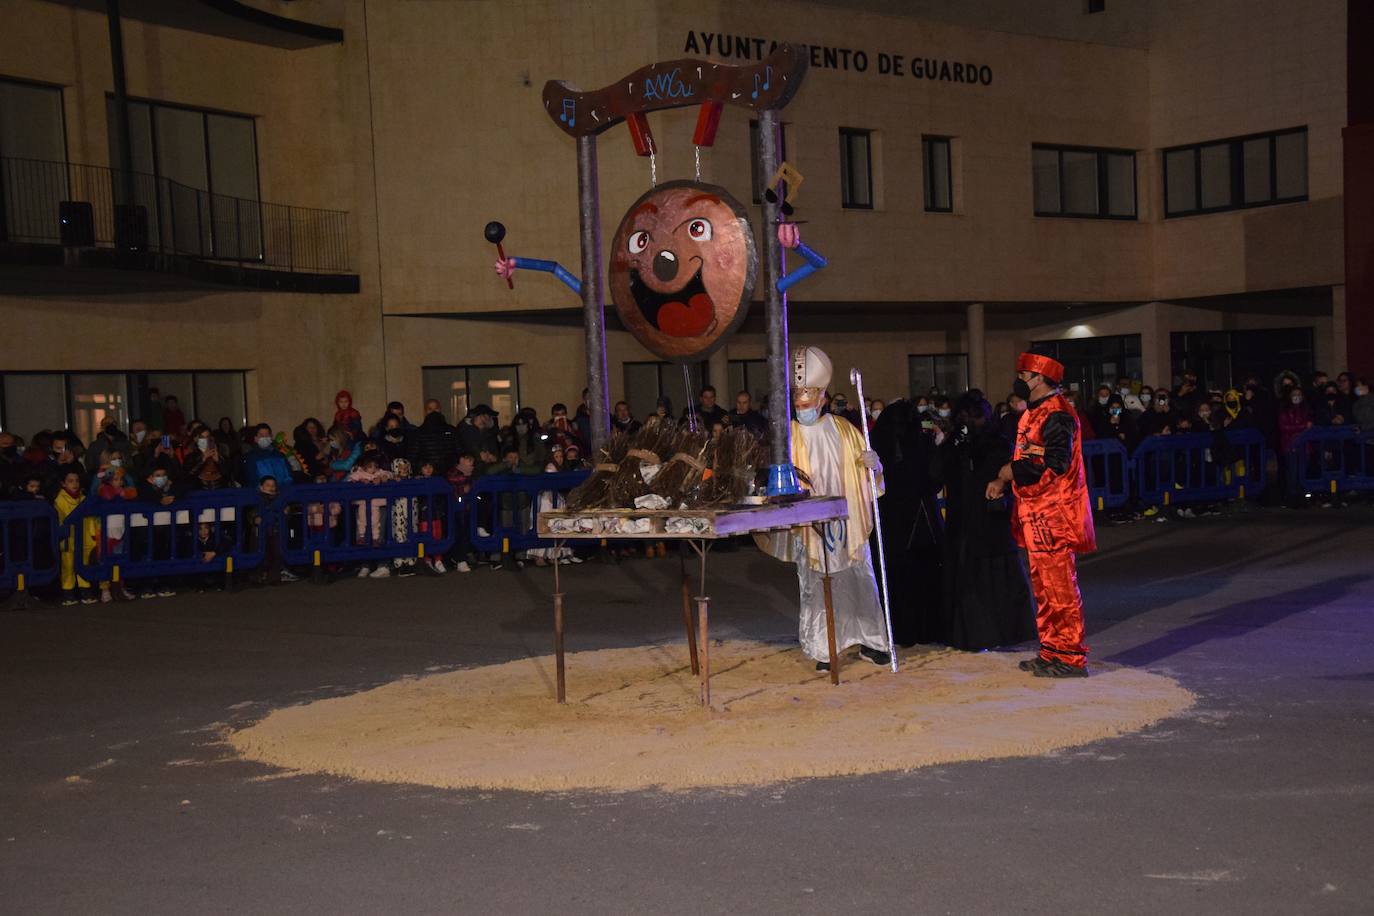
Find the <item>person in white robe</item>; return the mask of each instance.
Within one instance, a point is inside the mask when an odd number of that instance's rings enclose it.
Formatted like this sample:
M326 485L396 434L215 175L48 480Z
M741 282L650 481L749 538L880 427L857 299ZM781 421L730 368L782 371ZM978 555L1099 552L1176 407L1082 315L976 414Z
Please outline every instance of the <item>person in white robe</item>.
M829 670L830 664L822 577L828 572L831 577L837 653L858 644L860 657L881 667L890 664L887 630L868 542L874 523L874 494L867 471L873 468L880 496L882 492L882 467L875 452L866 449L861 432L845 418L822 412L832 372L831 362L824 352L814 347L797 347L792 356L794 419L792 423L792 462L811 496L843 496L846 500L849 518L824 524L819 532L810 526L757 535L759 548L778 559L796 564L800 591L799 641L806 656L816 661L817 670Z

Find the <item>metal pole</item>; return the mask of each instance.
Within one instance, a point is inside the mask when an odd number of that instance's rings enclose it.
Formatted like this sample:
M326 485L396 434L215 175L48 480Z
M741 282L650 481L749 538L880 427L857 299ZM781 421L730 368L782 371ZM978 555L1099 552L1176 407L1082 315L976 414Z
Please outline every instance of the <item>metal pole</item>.
M592 449L596 451L605 446L610 437L610 415L607 373L600 223L599 214L599 190L596 137L591 134L577 138L577 152L580 232L582 263L582 291L585 333L585 352Z
M763 249L767 336L768 371L770 383L769 405L770 435L770 465L768 495L793 495L800 492L791 458L791 405L786 296L777 289L778 280L784 275L783 249L776 235L780 216L780 198L770 202L765 194L763 202ZM776 110L764 110L759 113L760 152L763 182L767 182L778 167L778 124Z
M120 175L120 187L124 205L132 208L135 200L133 173L133 159L127 91L119 0L106 0L114 88L116 148L121 161L114 164ZM133 233L126 231L124 235L126 243Z
M867 472L873 497L873 507L879 558L879 570L883 580L882 597L891 670L895 674L898 669L897 654L895 650L889 595L889 579L887 573L880 506L876 486L876 475L874 469L868 467ZM851 382L855 387L860 410L861 426L866 450L872 451L870 432L868 426L868 409L863 390L863 380L861 372L856 368L851 368L850 375Z

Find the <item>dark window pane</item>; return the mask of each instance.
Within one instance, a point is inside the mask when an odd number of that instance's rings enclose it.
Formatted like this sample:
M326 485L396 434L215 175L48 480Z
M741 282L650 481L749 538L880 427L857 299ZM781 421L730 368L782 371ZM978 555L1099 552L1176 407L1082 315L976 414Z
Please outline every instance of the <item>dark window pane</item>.
M1172 214L1191 212L1197 209L1197 195L1195 166L1196 160L1196 150L1189 149L1169 152L1165 154L1166 177L1166 207L1168 212Z
M1231 158L1230 144L1216 144L1200 148L1202 185L1201 192L1201 206L1205 209L1228 206L1232 205L1231 166Z
M1264 202L1271 199L1270 180L1271 174L1270 151L1270 137L1262 137L1245 141L1242 145L1244 188L1244 199L1247 204Z
M1303 131L1279 135L1275 138L1276 152L1277 198L1284 199L1307 197L1307 131Z
M868 208L872 207L871 182L870 136L868 132L842 130L840 136L842 196L842 206L856 208Z
M1108 214L1114 216L1136 216L1135 192L1135 156L1127 154L1107 154L1105 158L1107 162Z
M1063 171L1063 208L1065 213L1084 215L1095 215L1099 213L1098 195L1097 154L1093 152L1084 152L1067 150L1062 153Z
M1059 178L1059 151L1050 149L1033 149L1033 172L1035 213L1061 213Z
M952 209L950 153L950 143L948 139L940 138L926 138L923 142L924 153L923 157L925 198L925 206L927 210L940 211L948 211Z

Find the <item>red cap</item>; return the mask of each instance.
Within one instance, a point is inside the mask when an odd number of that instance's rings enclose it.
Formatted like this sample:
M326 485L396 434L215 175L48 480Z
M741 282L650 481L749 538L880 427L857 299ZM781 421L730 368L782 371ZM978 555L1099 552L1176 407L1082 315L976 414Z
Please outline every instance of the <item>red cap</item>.
M1017 371L1027 371L1037 373L1056 384L1062 381L1065 369L1061 363L1049 357L1039 354L1026 352L1021 354L1018 358L1016 367Z

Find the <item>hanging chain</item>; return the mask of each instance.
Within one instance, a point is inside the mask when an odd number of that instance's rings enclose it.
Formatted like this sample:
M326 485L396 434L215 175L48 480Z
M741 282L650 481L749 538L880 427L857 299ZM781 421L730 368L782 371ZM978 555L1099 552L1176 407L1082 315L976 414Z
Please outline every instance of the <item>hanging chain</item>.
M649 142L650 155L651 187L655 187L657 183L656 174L656 146L651 138Z
M694 433L698 431L697 415L693 398L690 374L688 366L685 362L682 367L684 387L686 394L687 412L689 427L690 431Z
M695 173L695 179L698 184L702 182L700 147L699 145L694 145Z

